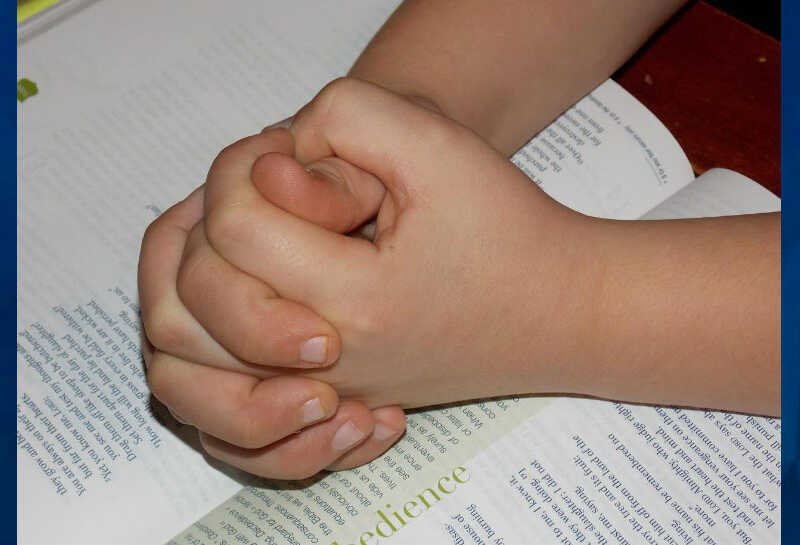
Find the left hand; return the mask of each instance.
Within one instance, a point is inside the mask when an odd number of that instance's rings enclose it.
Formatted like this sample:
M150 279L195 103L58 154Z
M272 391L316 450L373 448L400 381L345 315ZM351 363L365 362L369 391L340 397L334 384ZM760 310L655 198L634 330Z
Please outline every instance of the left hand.
M140 263L140 293L145 330L155 349L148 362L148 378L152 391L181 421L197 426L204 441L219 441L260 450L257 467L249 467L246 460L236 465L261 475L279 478L302 478L326 468L340 469L361 464L378 456L402 435L405 423L403 411L394 406L370 410L358 401L340 401L336 392L328 384L299 376L280 376L280 370L267 365L309 365L303 358L302 341L322 336L330 339L321 365L332 362L338 355L338 332L307 307L277 297L274 290L220 261L211 250L200 268L222 274L228 290L224 305L215 307L214 301L201 298L199 304L219 318L214 334L223 339L252 331L249 358L237 357L224 348L187 310L177 294L178 273L187 240L191 237L197 251L210 250L204 242L202 217L204 190L203 186L162 215L148 229L143 242ZM290 210L305 215L333 228L337 221L322 202L292 201L278 191L270 196ZM258 138L263 152L283 149L286 134L274 133ZM229 148L214 165L232 154Z

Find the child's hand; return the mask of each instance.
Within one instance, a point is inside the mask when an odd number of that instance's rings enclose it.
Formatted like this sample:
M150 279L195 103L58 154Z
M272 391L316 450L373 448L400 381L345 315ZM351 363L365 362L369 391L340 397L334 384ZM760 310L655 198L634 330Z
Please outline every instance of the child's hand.
M244 140L224 152L208 177L204 224L189 237L177 277L181 298L196 319L232 353L269 361L269 344L253 351L250 340L263 333L256 322L239 321L235 334L224 335L225 321L240 312L244 299L229 288L229 274L247 272L252 292L266 289L317 311L339 332L326 355L339 360L329 367L287 370L281 380L311 377L331 384L343 398L358 399L375 408L395 403L410 407L512 393L571 392L623 400L710 407L773 415L776 398L775 306L777 221L767 215L672 222L616 222L583 217L552 201L510 163L469 130L381 88L355 80L340 80L328 86L295 117L290 133L282 129ZM203 436L209 454L255 473L273 474L278 453L284 470L299 462L280 446L250 450L241 437L226 438L225 427L240 427L242 399L247 399L254 384L214 374L214 383L197 378L209 368L190 364L151 367L150 379L157 396L180 414L188 410L211 420L219 414L217 438ZM327 213L338 220L326 223L307 214L298 217L287 202L334 202ZM375 243L336 233L356 226L377 213ZM263 399L262 409L283 412L297 386L288 382L273 400ZM221 167L228 161L247 167L230 176ZM216 395L211 398L185 384L201 384ZM270 149L264 139L283 139L283 149ZM301 165L313 165L326 174L311 177ZM280 370L260 368L260 376L273 376ZM365 170L384 182L384 193Z
M332 467L348 467L377 456L403 433L395 408L383 408L373 417L382 424L371 436L368 418L354 402L344 402L336 416L294 437L279 439L300 426L301 403L317 395L330 410L337 399L317 379L331 384L343 399L357 399L374 408L399 403L409 407L477 397L534 390L520 373L535 377L537 391L562 391L567 369L551 366L555 352L543 353L544 345L568 346L574 339L567 326L582 315L558 304L568 281L553 281L552 268L581 271L574 245L562 246L561 240L579 239L577 216L550 200L510 163L468 130L400 97L363 82L335 82L296 117L292 135L283 129L244 139L225 150L213 164L205 189L205 219L193 226L200 198L194 196L193 213L175 212L171 244L147 239L142 252L142 288L147 330L160 351L149 365L148 377L154 393L177 414L199 428L208 453L251 472L271 476L298 476L311 473L335 461L331 446L336 429L349 419L369 440ZM339 361L328 368L276 369L252 364L297 364L300 342L316 335L328 338L324 362ZM376 243L343 235L378 214ZM549 246L536 233L558 232ZM305 328L302 335L291 335L295 321ZM312 308L330 321L326 323L308 309ZM365 169L385 181L388 190ZM277 377L261 381L242 372L261 377Z
M253 154L253 177L209 175L205 205L205 233L213 249L233 266L272 286L280 295L313 308L337 327L342 345L340 359L330 367L295 372L329 382L342 397L362 399L371 407L395 403L413 407L486 396L538 391L576 391L577 384L563 353L583 363L586 357L583 333L590 329L593 255L587 248L592 222L551 200L506 159L465 128L376 86L351 79L332 83L295 117L291 130L295 140L293 154ZM304 172L302 165L324 163L331 179L315 188L317 192L351 191L351 228L378 213L375 243L333 232L289 213L263 197ZM202 270L207 247L189 241L179 279L179 291L196 318L210 331L222 326L220 316L231 316L237 306L224 282ZM229 335L225 346L235 354L244 354L254 333L242 322L240 336ZM350 163L375 174L386 185L386 193L375 189L375 179L342 171ZM199 300L216 300L213 311Z
M338 337L336 331L313 311L278 296L267 286L237 271L224 277L226 298L238 302L234 312L228 314L224 306L219 309L223 329L212 330L224 340L227 331L237 334L237 328L246 323L254 335L249 358L239 359L216 342L185 308L176 291L177 276L187 237L202 234L203 187L154 221L144 238L140 263L140 292L144 325L155 350L148 363L148 379L155 394L165 402L180 420L198 427L201 431L253 449L278 443L262 450L257 474L291 479L311 475L326 467L337 469L358 465L376 457L402 435L405 417L399 408L386 407L370 411L361 403L347 400L340 405L336 392L329 385L304 377L278 377L263 381L255 377L276 376L275 372L258 364L304 365L300 346L305 339L323 335L332 337L331 349L325 359L331 361L337 357ZM346 208L346 203L335 210L313 199L296 200L289 179L268 196L288 209L332 228L344 228L335 213ZM263 150L276 151L290 139L285 132L258 137ZM238 145L221 154L212 171L220 175L238 163L218 164L242 146ZM226 266L226 261L216 262L212 251L200 268L214 272L214 264ZM235 405L218 402L233 390L239 394ZM201 298L201 304L212 305L208 310L213 313L213 301Z
M351 79L333 82L297 115L291 128L296 160L306 165L337 157L328 165L334 170L348 163L375 175L386 185L386 193L375 190L372 176L352 176L340 168L329 183L331 197L347 187L358 203L354 226L378 211L375 243L338 234L291 214L263 198L299 164L283 154L265 154L254 161L255 179L210 176L206 199L206 234L213 249L230 263L272 286L280 295L304 304L326 317L338 330L342 345L341 358L329 368L293 371L331 383L342 397L362 399L371 407L394 403L409 407L515 393L568 392L625 400L707 407L770 414L775 410L775 370L777 366L778 216L758 215L679 221L610 221L581 216L550 199L506 159L464 127L374 85ZM187 305L202 292L192 286L200 268L192 267L196 274L183 274ZM210 323L218 313L194 313L202 323ZM202 283L208 291L226 292L222 284ZM194 261L190 247L183 266ZM236 354L244 347L229 345Z
M246 295L272 286L279 295L312 307L337 327L342 351L337 363L326 368L286 370L293 376L304 375L330 383L343 398L359 399L374 407L397 403L410 407L478 397L524 392L577 390L574 372L560 355L563 351L584 362L581 333L586 329L588 283L576 280L590 269L588 254L579 251L586 222L548 198L504 158L469 131L399 97L368 84L346 81L331 85L295 118L296 149L270 154L264 138L293 140L284 129L245 139L222 154L207 178L204 229L196 228L189 237L178 277L178 293L195 318L233 353L248 360L270 360L269 347L252 348L262 329L259 321L235 318L247 302L227 278L249 273ZM224 388L208 383L189 389L208 368L186 365L166 372L150 369L151 384L158 397L179 413L192 412L233 417L252 384L214 377ZM204 447L213 456L255 473L269 474L276 463L271 449L253 449L239 438L223 436L225 422L220 422L214 437L204 436ZM345 232L378 213L376 243L336 233L264 199L277 194L287 203L307 199L335 203L327 227ZM377 175L388 186L385 192L371 176L351 167L351 162ZM309 176L302 165L309 165L328 175ZM228 163L247 166L238 175L225 168ZM270 405L279 413L286 401L277 397ZM216 391L213 401L202 392Z

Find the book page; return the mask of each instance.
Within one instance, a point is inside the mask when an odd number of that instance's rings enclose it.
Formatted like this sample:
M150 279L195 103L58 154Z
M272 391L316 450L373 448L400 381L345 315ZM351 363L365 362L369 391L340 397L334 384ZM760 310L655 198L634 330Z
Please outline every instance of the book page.
M591 216L619 219L636 219L690 183L694 177L689 161L672 135L653 114L613 80L608 80L565 112L514 155L512 161L554 199L575 210Z
M781 200L764 187L747 177L734 171L722 168L714 168L705 172L693 182L642 216L642 219L667 219L722 216L771 212L781 211Z
M252 543L321 543L327 545L376 544L391 538L392 544L451 543L463 545L549 543L597 545L652 543L680 545L777 543L780 535L780 420L715 412L650 407L576 398L515 398L453 407L410 415L407 434L391 451L366 466L296 483L263 480L246 488L173 539L168 545Z
M104 0L92 4L22 44L17 75L35 81L40 92L18 104L18 211L19 275L17 421L19 544L123 544L162 543L242 487L247 479L206 459L199 448L193 428L180 427L151 400L143 373L136 281L139 243L148 223L203 181L213 158L224 146L294 112L332 78L343 74L392 10L397 2L350 1L345 4L187 1L171 2Z

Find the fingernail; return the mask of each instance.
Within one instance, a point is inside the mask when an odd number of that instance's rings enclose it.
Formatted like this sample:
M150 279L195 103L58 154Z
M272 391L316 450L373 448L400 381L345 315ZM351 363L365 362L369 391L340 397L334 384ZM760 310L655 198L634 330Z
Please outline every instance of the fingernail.
M391 428L385 425L380 423L376 423L373 430L373 437L378 440L383 441L388 439L398 434L397 430Z
M272 129L283 128L290 129L294 116L291 116L264 128L263 131L274 130Z
M317 336L305 341L300 347L299 357L301 361L318 364L322 364L326 362L327 357L328 337L326 336Z
M338 429L331 442L331 447L336 451L343 451L348 449L362 440L366 435L350 421L348 421Z
M305 167L305 171L323 180L340 184L344 183L339 172L327 165L323 167L324 163L317 163Z
M301 408L301 422L304 427L324 419L326 415L319 398L314 398L304 403Z

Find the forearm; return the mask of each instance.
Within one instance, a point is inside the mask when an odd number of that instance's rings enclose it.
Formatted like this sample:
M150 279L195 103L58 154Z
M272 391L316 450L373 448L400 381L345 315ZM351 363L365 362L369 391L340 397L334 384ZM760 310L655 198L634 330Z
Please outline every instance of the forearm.
M601 227L601 239L593 241L598 259L594 270L595 314L586 327L587 345L593 347L592 360L583 363L584 381L575 388L583 393L614 399L723 409L769 415L780 415L780 395L780 216L776 214L659 222L610 222Z
M409 0L400 6L375 37L352 68L350 75L376 83L393 91L430 100L446 115L471 128L504 154L511 154L565 109L601 82L626 61L642 44L686 0L606 0L591 2L553 0L490 2L479 0Z

